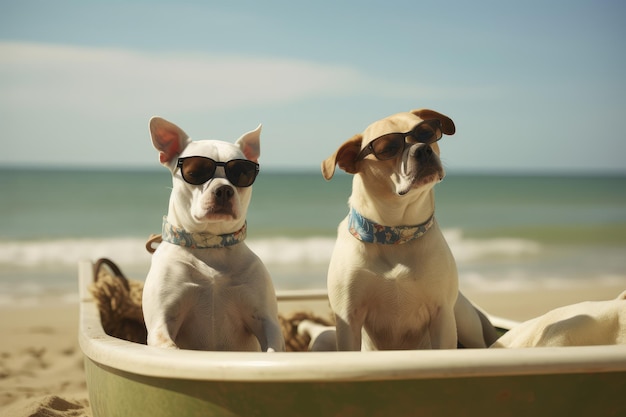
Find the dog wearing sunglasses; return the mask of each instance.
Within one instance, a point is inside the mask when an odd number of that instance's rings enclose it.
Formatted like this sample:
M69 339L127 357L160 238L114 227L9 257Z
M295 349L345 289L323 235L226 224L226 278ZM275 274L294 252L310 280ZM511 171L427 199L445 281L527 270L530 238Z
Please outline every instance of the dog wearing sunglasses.
M339 225L337 238L328 271L328 285L329 299L336 318L337 349L342 350L455 349L458 341L466 347L487 347L498 337L487 319L459 292L457 272L455 261L434 216L435 203L433 186L444 178L445 172L439 157L440 151L437 141L444 135L453 135L456 127L450 118L433 110L422 109L393 115L374 123L344 143L322 163L322 174L327 181L333 177L336 165L354 176L349 205L349 214Z
M148 345L167 348L231 351L284 351L284 341L278 319L275 291L269 274L262 262L246 245L246 214L251 197L252 185L258 172L258 158L260 154L260 127L243 135L234 144L215 140L191 141L185 132L174 124L159 117L149 120L153 146L158 150L160 162L172 172L173 183L168 212L163 221L162 242L155 251L143 292L143 311L148 333Z

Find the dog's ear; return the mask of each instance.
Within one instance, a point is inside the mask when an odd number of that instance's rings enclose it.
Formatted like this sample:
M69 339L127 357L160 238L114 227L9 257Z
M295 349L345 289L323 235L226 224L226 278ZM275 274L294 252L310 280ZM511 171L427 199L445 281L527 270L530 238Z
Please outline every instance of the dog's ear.
M410 112L415 115L416 115L424 120L432 119L436 119L440 121L442 126L442 132L447 135L453 135L455 132L455 126L453 121L448 117L440 113L433 110L427 109L418 109Z
M153 145L159 152L159 160L161 164L168 166L185 148L191 141L186 133L176 125L160 117L151 117L149 124Z
M361 134L357 134L340 146L334 154L322 162L321 167L322 173L325 179L329 180L333 177L335 170L335 165L337 165L346 172L353 174L357 172L356 165L356 159L361 149L361 145L363 136Z
M239 138L235 143L242 151L247 159L257 163L260 155L260 135L262 126L261 124L254 130L246 133Z

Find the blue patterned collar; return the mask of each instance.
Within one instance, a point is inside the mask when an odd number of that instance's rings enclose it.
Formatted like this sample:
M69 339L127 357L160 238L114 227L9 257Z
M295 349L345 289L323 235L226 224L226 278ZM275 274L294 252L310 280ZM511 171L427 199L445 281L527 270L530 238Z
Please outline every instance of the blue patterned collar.
M247 232L247 223L245 223L241 229L233 233L219 235L215 235L208 233L191 233L181 228L174 226L167 222L167 216L164 216L162 230L162 240L173 244L194 249L221 248L235 245L241 242L246 238Z
M351 208L348 218L348 222L349 232L356 238L364 242L370 243L387 244L393 245L406 243L422 236L427 233L434 223L434 214L425 222L421 224L413 226L400 226L390 227L380 225L364 217L353 208Z

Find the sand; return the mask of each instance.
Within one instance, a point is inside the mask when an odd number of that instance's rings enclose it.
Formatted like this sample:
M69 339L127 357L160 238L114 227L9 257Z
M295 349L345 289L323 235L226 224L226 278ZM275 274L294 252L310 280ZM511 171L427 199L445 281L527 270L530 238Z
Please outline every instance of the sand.
M36 416L58 416L62 417L91 416L80 348L77 341L78 319L78 304L55 307L0 307L0 411L0 415L9 417ZM587 300L605 300L614 298L626 288L616 287L590 287L561 290L545 290L533 292L475 292L465 291L466 296L492 314L521 321L538 316L554 308Z
M9 308L0 308L0 332L2 336L0 343L0 415L9 417L32 416L89 416L88 397L82 362L82 353L79 348L77 336L78 324L78 304L57 307Z

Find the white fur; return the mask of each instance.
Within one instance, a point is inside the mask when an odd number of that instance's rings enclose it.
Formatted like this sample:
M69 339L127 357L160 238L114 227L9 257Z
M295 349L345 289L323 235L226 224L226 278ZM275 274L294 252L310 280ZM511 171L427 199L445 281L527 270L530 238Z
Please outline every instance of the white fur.
M335 326L328 326L309 320L304 320L298 324L297 331L299 335L309 335L310 341L308 348L311 351L315 351L319 352L324 351L336 351L336 331Z
M269 273L261 261L243 242L225 248L191 249L163 241L153 255L151 267L146 279L143 296L143 310L148 333L148 344L152 346L204 350L255 351L284 351L284 343L277 316L277 307L275 293ZM216 235L235 232L244 225L252 187L242 188L235 187L225 178L223 168L219 167L214 178L201 185L192 185L185 182L176 166L178 157L203 156L224 162L234 159L249 159L257 162L259 154L260 127L242 136L235 144L211 140L192 142L179 127L163 119L154 116L150 122L153 144L160 153L160 162L172 171L173 184L167 217L169 223L188 232L210 233ZM215 191L221 187L230 187L234 193L226 201L215 198Z
M584 302L555 309L539 317L527 321L516 326L495 342L491 347L510 348L560 346L580 346L626 344L626 290L617 299L605 301Z

